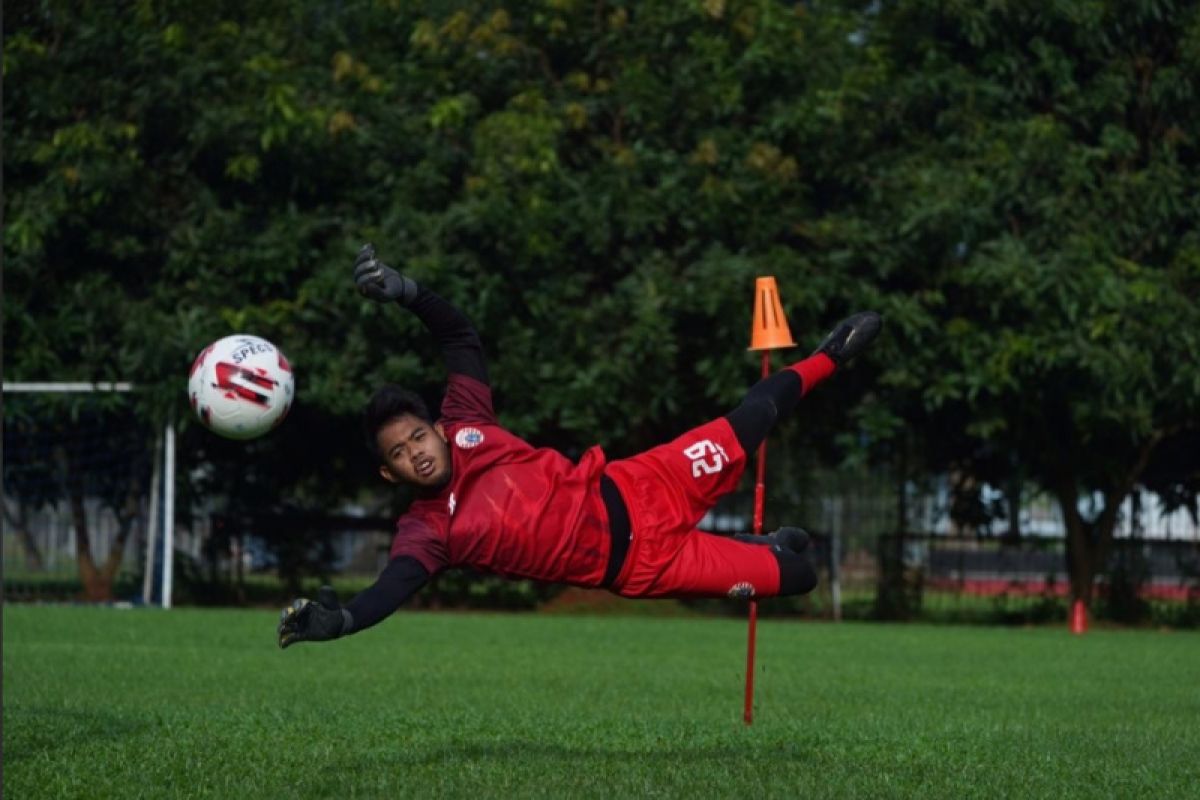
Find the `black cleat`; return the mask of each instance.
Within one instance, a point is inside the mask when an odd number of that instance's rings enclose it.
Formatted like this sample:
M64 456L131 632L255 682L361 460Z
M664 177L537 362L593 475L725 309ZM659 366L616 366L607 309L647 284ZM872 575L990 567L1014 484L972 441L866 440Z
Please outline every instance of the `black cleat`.
M784 550L796 553L804 552L808 548L810 540L809 534L801 528L795 527L782 527L770 535L775 541L778 546Z
M839 368L863 351L876 337L881 327L882 321L878 313L870 311L857 313L840 322L812 354L825 353Z

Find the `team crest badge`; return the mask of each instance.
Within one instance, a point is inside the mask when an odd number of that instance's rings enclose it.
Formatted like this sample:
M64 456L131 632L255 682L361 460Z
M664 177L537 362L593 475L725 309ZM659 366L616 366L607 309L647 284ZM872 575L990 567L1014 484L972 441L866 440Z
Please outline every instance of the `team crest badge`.
M458 447L465 449L474 448L483 442L484 436L482 432L476 428L472 427L467 427L458 431L455 436L455 442Z
M727 593L730 598L735 599L748 599L754 597L756 593L756 589L752 583L743 581L734 584Z

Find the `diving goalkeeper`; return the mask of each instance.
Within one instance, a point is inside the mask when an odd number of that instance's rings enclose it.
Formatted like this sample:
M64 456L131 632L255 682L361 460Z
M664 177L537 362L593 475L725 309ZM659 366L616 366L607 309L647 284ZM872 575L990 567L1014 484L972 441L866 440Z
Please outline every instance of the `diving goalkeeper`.
M503 576L605 589L628 598L763 597L808 594L816 585L816 574L806 555L807 535L799 528L783 528L767 536L718 536L694 527L721 496L735 488L749 460L776 422L786 417L805 394L865 348L877 336L882 320L872 311L857 314L838 324L812 355L758 382L733 411L635 457L609 462L597 445L574 463L554 450L535 448L501 427L495 414L481 341L471 322L449 302L377 260L370 244L356 258L353 275L360 292L374 301L398 304L419 318L440 346L449 376L439 418L435 421L417 394L385 384L371 397L365 412L367 434L379 460L379 473L387 482L413 485L418 497L398 520L388 563L375 583L342 606L329 586L318 590L316 602L299 598L283 611L277 632L280 648L299 642L329 640L360 631L383 621L441 570L462 566Z

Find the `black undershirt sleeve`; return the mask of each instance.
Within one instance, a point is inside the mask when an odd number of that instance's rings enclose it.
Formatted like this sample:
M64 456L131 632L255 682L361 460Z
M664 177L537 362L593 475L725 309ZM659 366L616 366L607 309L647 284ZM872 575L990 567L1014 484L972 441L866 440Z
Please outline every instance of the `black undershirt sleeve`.
M374 584L353 598L343 608L350 613L350 624L343 631L343 635L357 632L377 624L397 610L401 605L427 582L430 576L424 566L413 557L401 556L390 561Z
M442 351L448 372L469 376L486 385L489 383L481 339L471 321L456 307L433 292L423 287L419 287L415 298L405 306L418 317L433 336Z

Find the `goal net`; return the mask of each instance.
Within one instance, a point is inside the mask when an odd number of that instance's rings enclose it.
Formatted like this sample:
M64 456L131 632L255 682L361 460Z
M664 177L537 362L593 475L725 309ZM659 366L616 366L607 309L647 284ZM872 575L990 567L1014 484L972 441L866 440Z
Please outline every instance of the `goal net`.
M161 547L152 536L151 516L162 512L154 493L160 435L133 414L131 397L125 385L51 384L5 384L4 389L3 481L2 504L6 597L10 599L76 600L149 602L162 598L158 580L145 582L147 552L161 564Z

